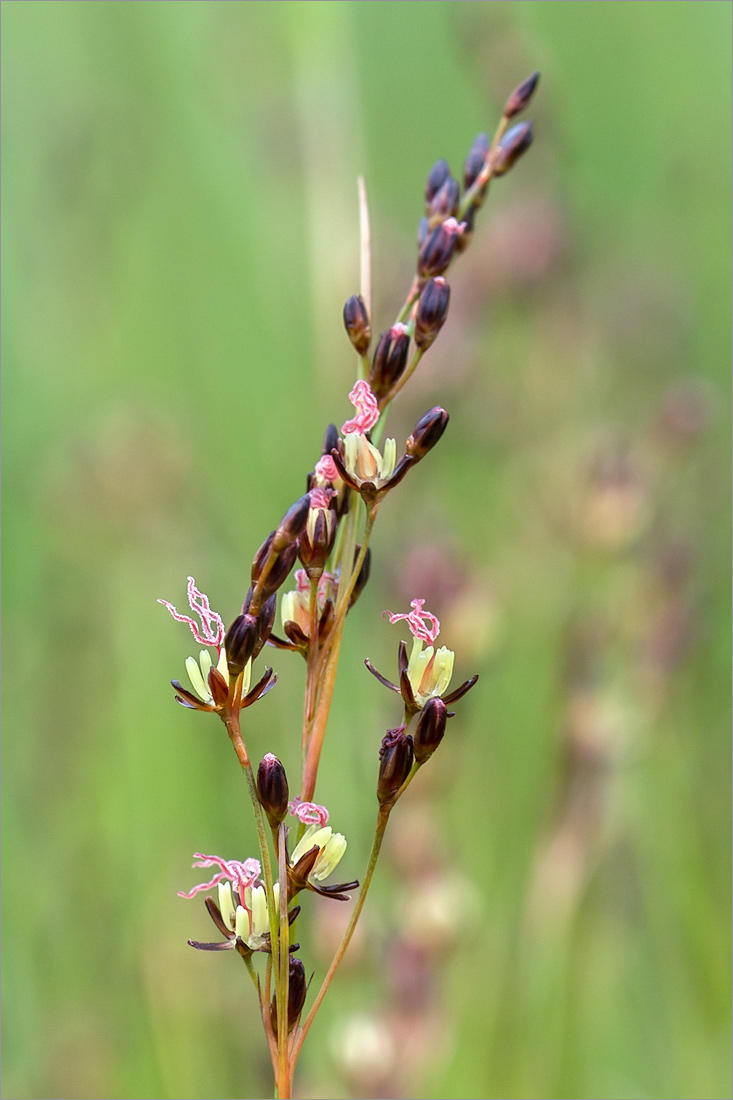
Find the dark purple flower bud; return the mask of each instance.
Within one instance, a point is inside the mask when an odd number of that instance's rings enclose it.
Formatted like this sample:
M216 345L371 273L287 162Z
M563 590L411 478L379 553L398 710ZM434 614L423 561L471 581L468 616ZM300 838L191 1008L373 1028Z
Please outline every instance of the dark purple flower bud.
M447 707L442 698L432 697L425 705L421 711L414 736L414 750L415 760L422 765L433 753L440 743L444 735L447 717Z
M343 316L346 331L353 346L359 355L366 355L371 341L371 330L369 317L363 298L359 295L352 295L347 301L344 307Z
M253 661L258 656L266 643L272 631L275 619L277 601L277 597L274 592L263 604L257 619L257 625L258 637L252 655Z
M506 173L529 147L532 143L533 137L532 123L529 121L518 124L510 129L501 140L494 156L492 172L494 176L500 176Z
M374 355L369 384L374 394L378 397L386 395L405 370L410 342L410 338L405 325L401 323L397 323L381 335Z
M429 221L427 217L421 217L418 227L417 239L418 249L420 249L424 243L429 233Z
M431 218L437 217L444 218L457 215L460 197L460 184L449 174L444 182L434 196L429 205L429 214Z
M274 828L282 822L287 814L288 810L289 789L285 769L277 757L268 752L263 758L259 765L257 775L257 788L259 800L264 809L271 827Z
M421 460L438 442L446 428L450 416L442 407L434 407L421 418L406 443L406 454L416 461Z
M240 674L253 654L258 637L258 621L256 616L247 613L238 615L230 626L225 636L224 643L230 675L235 677Z
M263 568L269 556L273 541L275 536L274 530L264 541L258 550L253 561L251 573L251 581L253 585L257 583ZM249 606L247 601L247 607Z
M427 282L423 289L419 301L415 321L414 341L417 347L424 351L430 347L436 338L446 319L450 297L450 288L443 277L439 276Z
M379 752L380 762L377 795L381 806L392 800L409 775L413 762L413 746L411 737L405 733L405 726L388 731L383 738Z
M310 497L307 492L289 508L274 534L272 549L279 552L296 541L306 523L310 506Z
M504 110L504 117L508 119L513 117L526 108L537 86L540 76L539 72L535 71L516 88L507 101Z
M473 184L484 166L490 146L490 142L488 134L484 133L479 133L475 139L467 157L464 167L464 186L467 191Z
M296 1025L304 1007L307 993L307 985L304 965L301 959L291 956L289 960L288 1014L288 1033L290 1033ZM277 1011L277 999L275 994L272 998L270 1019L274 1034L278 1034Z
M429 278L442 274L451 262L462 227L455 219L451 217L442 222L430 232L419 251L417 267L417 274L423 278Z
M325 434L322 450L322 456L330 456L333 449L338 445L339 437L339 431L335 424L331 423L328 427Z
M264 599L268 599L284 582L290 574L298 553L298 544L295 540L279 554L271 568L262 587Z
M437 193L451 174L448 163L444 159L440 159L432 167L427 178L425 189L425 195L426 209L429 209L430 204Z
M363 591L369 579L371 564L371 549L367 548L364 560L361 567L353 590L350 597L349 604L349 609L351 609ZM355 560L361 550L361 546L358 543L355 548Z

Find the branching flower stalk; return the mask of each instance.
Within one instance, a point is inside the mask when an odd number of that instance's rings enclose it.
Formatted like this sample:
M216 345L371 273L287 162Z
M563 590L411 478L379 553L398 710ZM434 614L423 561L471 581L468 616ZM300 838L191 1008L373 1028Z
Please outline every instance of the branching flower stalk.
M347 841L328 824L329 812L314 799L347 617L370 577L372 535L382 503L441 439L450 418L442 407L432 408L419 420L400 453L395 438L382 441L389 409L439 334L447 316L451 291L444 274L471 241L476 213L484 202L491 180L505 174L532 143L532 123L509 124L527 106L539 79L535 72L509 98L493 140L480 133L469 152L463 172L463 191L443 159L430 170L425 189L425 210L419 226L416 273L394 323L372 344L370 233L365 187L360 180L361 294L350 297L344 308L344 327L358 359L358 377L348 395L355 412L340 428L328 426L321 454L307 480L307 492L292 505L256 553L242 609L227 628L190 576L187 589L191 616L161 599L176 620L188 623L201 652L185 660L190 687L173 680L177 701L188 709L218 714L225 727L242 768L253 810L260 857L240 861L196 853L194 867L218 868L211 879L180 895L189 898L210 890L204 904L221 937L215 943L188 942L199 951L233 950L242 957L255 988L279 1099L291 1098L293 1076L300 1050L352 937L364 905L391 814L400 798L442 741L453 706L476 682L475 675L450 692L455 653L436 644L441 624L416 597L407 613L384 612L391 623L405 623L412 642L400 641L394 682L365 661L366 667L387 689L401 697L401 723L382 737L376 787L378 810L370 857L347 929L303 1023L309 982L292 933L302 906L295 899L310 892L347 903L359 881L324 885L345 854ZM272 668L266 667L253 686L253 668L266 645L302 654L305 665L300 796L291 798L286 772L278 757L268 752L254 772L242 733L242 712L264 697L277 683ZM296 564L293 590L282 591ZM275 633L278 593L282 634Z

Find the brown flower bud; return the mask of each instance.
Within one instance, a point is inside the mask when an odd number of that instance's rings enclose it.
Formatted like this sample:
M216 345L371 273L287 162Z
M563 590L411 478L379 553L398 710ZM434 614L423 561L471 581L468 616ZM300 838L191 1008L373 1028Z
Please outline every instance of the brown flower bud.
M288 1014L288 1033L290 1033L296 1025L303 1009L307 993L307 984L305 976L305 969L302 960L291 956L289 960ZM270 1019L273 1030L276 1035L278 1031L277 1012L277 999L275 993L272 998Z
M275 532L271 548L279 552L283 550L291 544L298 538L306 523L310 506L310 496L307 492L289 508Z
M462 230L455 218L451 217L442 222L429 233L419 251L417 266L417 273L422 278L429 278L442 274L449 265L455 251L457 242Z
M457 215L460 197L460 184L449 174L430 202L429 207L429 218L445 218Z
M444 735L447 717L447 707L442 698L433 697L426 703L421 712L414 735L414 750L415 760L422 765L433 753L440 743Z
M421 460L438 442L446 428L450 416L442 407L434 407L419 420L406 444L406 454L416 461Z
M253 654L258 638L258 621L256 616L246 613L238 615L228 629L224 641L225 650L227 655L228 668L231 675L235 677L240 674Z
M397 323L381 335L375 351L369 381L369 385L377 398L386 395L405 370L409 348L410 338L405 325L401 323Z
M252 655L253 662L260 653L267 641L272 631L275 619L277 601L277 597L274 592L263 604L257 619L257 625L258 637Z
M488 134L484 133L479 133L475 139L467 157L464 167L464 175L463 180L465 189L468 190L473 184L484 166L490 146L490 142Z
M416 346L424 351L430 347L436 338L446 319L450 296L450 288L443 277L439 276L427 282L421 293L416 313L414 338Z
M418 249L420 249L424 243L429 233L429 221L427 217L422 217L418 225L417 241Z
M511 118L526 108L537 86L540 76L539 72L535 71L517 87L508 99L505 106L504 113L505 118Z
M425 195L426 211L429 211L430 204L447 179L451 176L450 168L447 162L443 159L439 159L433 166L428 175L425 188Z
M322 455L326 456L330 456L333 449L338 445L339 437L339 431L335 424L331 423L328 427L325 434L322 450Z
M492 171L494 176L500 176L509 171L514 164L529 147L532 143L533 137L532 123L529 121L518 124L510 129L501 140L494 156L493 167Z
M359 295L352 295L347 301L344 307L343 316L346 331L353 346L359 355L366 355L370 345L371 337L370 321L363 298Z
M405 733L405 726L388 731L383 738L379 752L380 762L377 795L381 806L391 801L410 773L413 762L413 746L411 737Z
M274 828L281 823L287 814L288 810L289 789L284 767L278 758L269 752L263 758L259 765L257 775L257 788L259 800L264 809L271 827Z

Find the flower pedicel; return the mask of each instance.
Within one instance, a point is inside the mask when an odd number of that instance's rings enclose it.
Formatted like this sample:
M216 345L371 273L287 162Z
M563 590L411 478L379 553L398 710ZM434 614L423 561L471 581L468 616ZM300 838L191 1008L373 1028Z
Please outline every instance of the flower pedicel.
M410 612L384 612L391 624L405 624L413 640L400 640L395 683L366 662L368 670L387 688L401 697L401 724L385 733L375 757L377 820L364 880L335 884L327 881L346 858L347 840L329 824L328 810L313 801L347 615L368 581L371 563L370 541L379 509L388 497L439 442L448 424L448 413L438 405L424 413L401 449L393 437L381 442L388 410L444 327L450 303L449 267L471 243L476 215L485 200L492 179L506 174L532 143L532 124L512 121L527 105L539 80L536 72L511 93L493 140L480 133L468 153L460 185L443 159L428 174L418 235L415 274L397 318L376 339L371 359L373 323L367 289L348 298L342 314L347 335L358 357L359 375L348 396L355 413L338 428L327 427L321 454L307 480L307 491L287 511L253 557L249 587L240 610L227 627L190 576L187 591L191 615L181 614L169 601L161 600L175 619L188 625L201 651L185 660L190 687L172 680L176 700L187 709L217 714L225 726L245 776L252 805L259 853L242 861L196 853L194 867L215 869L212 877L180 895L188 899L206 893L205 906L221 938L211 943L188 940L195 949L213 952L233 951L243 959L256 991L279 1099L291 1098L293 1076L301 1047L353 934L369 889L391 812L410 783L442 743L452 706L476 684L476 675L450 690L456 655L444 645L436 646L441 624L419 597L412 600ZM271 667L253 671L265 645L301 653L306 665L301 747L303 764L299 796L292 798L284 766L275 754L266 753L255 773L241 732L241 711L263 698L278 681ZM293 937L301 902L309 892L346 903L358 888L348 927L303 1021L310 983ZM362 240L368 240L366 201L362 191ZM278 609L278 594L283 637L273 633ZM282 591L297 562L293 587ZM370 257L364 251L361 271L369 271Z

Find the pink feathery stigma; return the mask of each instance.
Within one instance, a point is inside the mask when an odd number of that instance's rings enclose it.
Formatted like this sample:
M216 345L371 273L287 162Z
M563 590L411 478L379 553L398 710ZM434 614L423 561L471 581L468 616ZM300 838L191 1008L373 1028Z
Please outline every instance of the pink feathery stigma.
M337 579L335 575L326 571L324 571L318 583L317 598L321 606L325 603L327 590L327 589L330 584L333 590L337 587Z
M340 477L334 461L331 455L324 455L318 462L315 467L315 471L316 475L330 482L334 482Z
M357 414L353 419L345 422L342 427L342 435L357 432L364 434L374 426L380 417L378 402L368 383L361 378L355 384L349 395L349 399L354 406Z
M302 824L325 826L329 818L329 811L324 807L315 803L302 801L297 797L288 803L291 814L297 817Z
M201 628L194 620L188 616L180 614L172 604L165 600L159 598L158 602L166 606L176 621L188 623L196 641L200 644L215 647L220 650L225 634L224 624L220 616L211 610L208 597L197 588L193 577L188 577L187 591L190 608L201 620Z
M459 224L455 217L450 217L442 222L442 228L452 235L455 234L462 235L466 227L466 223L462 222Z
M297 592L310 592L310 583L306 571L303 569L299 569L295 571L294 578L296 585Z
M178 896L190 899L200 892L207 890L224 881L230 881L239 889L240 899L243 903L245 889L253 885L259 877L261 872L261 866L258 860L250 858L242 862L234 860L228 861L215 855L209 856L194 852L194 867L203 867L217 866L221 870L208 882L197 885L189 892L178 891Z
M321 488L315 488L310 491L310 507L313 509L328 509L331 495L333 495L333 490Z
M440 631L440 623L436 617L423 609L425 602L424 598L411 601L412 612L405 614L395 614L388 611L382 613L389 618L390 624L403 620L407 622L410 630L414 637L423 640L432 646Z

